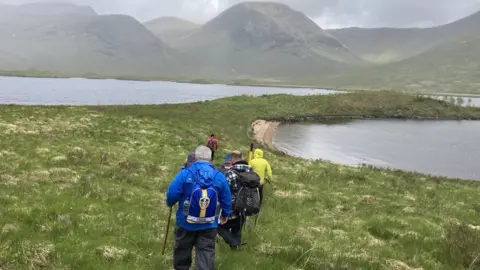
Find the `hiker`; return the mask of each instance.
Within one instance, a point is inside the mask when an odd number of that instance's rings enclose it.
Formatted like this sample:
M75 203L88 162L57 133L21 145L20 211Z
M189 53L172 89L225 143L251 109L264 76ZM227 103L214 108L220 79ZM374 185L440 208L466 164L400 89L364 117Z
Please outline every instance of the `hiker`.
M227 223L219 226L218 231L219 235L224 239L226 243L230 245L231 249L239 249L246 243L242 243L242 228L246 221L246 216L247 214L246 209L239 210L235 209L238 202L240 189L242 187L241 177L245 174L254 174L258 179L258 186L260 179L253 171L246 161L243 160L241 152L235 150L231 155L232 166L225 172L226 179L231 191L232 197L232 213L228 218Z
M214 160L215 152L217 152L218 148L218 140L216 139L214 134L211 134L210 138L207 140L206 145L211 151L211 161L213 161Z
M249 164L258 175L260 176L261 182L260 181L261 186L259 190L260 192L260 201L262 204L263 200L263 187L267 178L270 182L272 179L272 171L271 167L269 163L265 158L264 160L264 152L260 149L256 149L254 152L254 157L250 162Z
M231 163L232 159L231 161L232 156L233 155L229 154L225 156L225 159L223 164L219 166L218 170L225 174L228 169L232 166L232 161Z
M194 162L195 164L196 159L195 156L195 152L190 152L185 163L183 164L182 169L184 169L189 168Z
M222 224L227 222L227 218L231 213L231 196L230 189L223 174L218 171L209 161L211 157L211 150L204 146L198 146L195 151L196 162L188 168L181 170L170 185L166 197L166 203L169 208L178 202L180 203L176 215L175 244L173 258L175 269L190 269L192 262L192 250L195 246L196 254L196 269L201 270L213 270L215 258L215 242L217 234L218 223Z

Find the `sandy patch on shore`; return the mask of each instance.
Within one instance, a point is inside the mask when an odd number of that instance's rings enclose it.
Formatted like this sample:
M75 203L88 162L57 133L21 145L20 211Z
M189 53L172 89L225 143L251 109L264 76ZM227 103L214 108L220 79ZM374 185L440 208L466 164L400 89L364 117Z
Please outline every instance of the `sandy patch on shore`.
M275 133L276 129L279 125L281 123L273 121L257 120L256 121L252 123L253 132L254 134L254 138L259 142L271 149L273 149L273 137Z

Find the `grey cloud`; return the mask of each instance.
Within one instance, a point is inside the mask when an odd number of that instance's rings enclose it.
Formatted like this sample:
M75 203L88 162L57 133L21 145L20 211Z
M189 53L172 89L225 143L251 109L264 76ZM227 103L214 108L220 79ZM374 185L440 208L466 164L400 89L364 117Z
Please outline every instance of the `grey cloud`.
M305 13L318 21L333 25L346 26L377 27L399 27L428 26L442 24L461 18L474 12L480 10L480 0L277 0L275 1L285 3L292 7ZM243 1L235 0L230 0L231 3L237 3Z
M468 15L480 9L480 0L273 0L290 5L293 8L303 12L316 21L323 27L357 26L366 27L397 27L428 26L446 23ZM133 16L142 21L162 16L176 16L198 22L204 22L230 6L245 0L69 0L77 4L90 5L100 14L113 13L123 13ZM0 0L0 3L19 3L21 0ZM30 3L32 0L22 0Z

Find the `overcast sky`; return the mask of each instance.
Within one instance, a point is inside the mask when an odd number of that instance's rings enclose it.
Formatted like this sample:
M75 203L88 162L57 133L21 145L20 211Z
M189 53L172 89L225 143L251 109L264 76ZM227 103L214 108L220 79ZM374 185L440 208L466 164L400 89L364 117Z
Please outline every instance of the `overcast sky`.
M285 3L296 9L305 13L319 24L322 28L332 28L352 26L367 27L410 27L415 26L426 27L450 22L468 15L480 9L480 0L273 0L273 1ZM76 4L91 5L99 14L120 13L131 15L142 21L162 16L175 16L201 23L209 19L230 6L245 0L67 0ZM30 2L34 0L0 0L0 3L15 4L23 2ZM65 0L53 0L60 2Z

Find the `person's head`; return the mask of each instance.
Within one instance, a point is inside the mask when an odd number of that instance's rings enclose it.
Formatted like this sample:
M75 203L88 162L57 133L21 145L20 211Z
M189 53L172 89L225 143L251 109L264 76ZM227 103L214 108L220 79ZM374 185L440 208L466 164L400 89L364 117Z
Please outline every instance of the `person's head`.
M187 159L185 163L185 167L189 168L192 164L196 162L195 153L196 152L190 152L187 157Z
M215 135L213 134L211 134L211 137L215 137Z
M211 161L211 158L212 152L208 147L201 145L197 147L195 151L195 157L196 161Z
M229 154L225 156L225 160L223 165L226 167L227 167L231 166L232 162L232 156L233 155Z
M237 151L233 151L231 155L231 160L232 164L236 163L237 162L243 160L243 156L241 152L236 150Z

